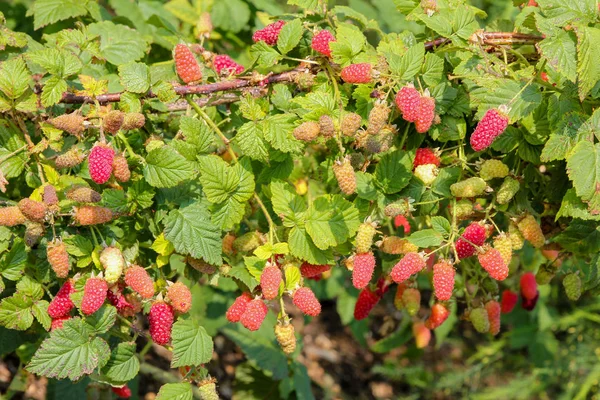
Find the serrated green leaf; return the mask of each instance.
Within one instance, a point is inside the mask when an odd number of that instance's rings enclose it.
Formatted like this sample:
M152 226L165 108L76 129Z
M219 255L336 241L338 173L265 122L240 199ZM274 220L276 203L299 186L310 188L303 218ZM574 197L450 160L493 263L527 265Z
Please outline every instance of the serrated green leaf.
M57 76L54 76L45 81L42 91L41 99L43 107L49 107L57 103L61 100L63 93L67 91L67 82L63 79Z
M409 182L412 177L412 163L408 154L401 150L397 150L382 157L376 167L375 174L376 184L387 194L392 194L398 192L408 185Z
M30 372L47 377L61 379L68 378L72 380L78 380L81 376L90 374L100 365L106 362L110 353L106 342L100 338L91 336L92 332L89 326L79 318L73 318L64 322L63 328L52 331L49 338L45 339L32 358L26 369Z
M576 21L581 24L586 24L595 20L595 16L597 11L597 6L595 0L585 0L573 1L557 2L550 0L539 0L538 4L540 8L553 25L563 26L565 24Z
M287 22L282 28L279 34L277 42L277 46L281 54L286 54L290 52L299 42L302 36L302 21L300 19L296 19Z
M295 289L300 282L301 278L301 270L297 267L292 265L285 268L284 275L285 273L285 284L286 282L285 290L291 290Z
M178 252L184 254L189 254L195 258L202 258L207 262L214 265L222 265L221 253L222 247L220 231L211 221L210 215L205 206L198 202L195 202L185 207L171 211L168 215L165 221L165 237L172 242Z
M156 400L192 400L193 398L192 386L188 383L167 383L161 387L157 395Z
M317 247L308 233L305 228L295 227L289 232L288 242L290 247L290 251L292 255L313 264L317 264L319 265L331 263L333 256L331 250L322 250Z
M594 214L591 213L587 205L583 203L576 193L575 189L569 189L565 194L562 200L561 206L556 215L557 219L561 217L568 217L577 218L585 220L589 220L600 221L600 210L595 210Z
M545 38L537 45L542 55L553 69L574 83L577 77L577 60L576 37L574 33L558 29L555 29L552 36Z
M194 169L193 164L180 154L176 150L169 146L165 146L152 150L147 156L143 171L144 176L150 185L160 188L167 188L176 186L183 181L191 178L194 174Z
M269 46L265 42L261 41L254 44L250 49L250 54L253 59L257 60L259 65L266 68L271 67L284 57L276 51L276 50Z
M435 86L441 82L443 78L444 66L444 60L436 54L428 53L425 57L425 61L423 65L421 70L423 79L427 85L431 86Z
M315 245L322 250L342 244L355 234L360 224L359 213L352 203L349 202L339 195L334 195L330 196L324 196L316 198L310 205L306 213L305 220L305 226Z
M137 93L143 93L147 92L150 86L150 72L149 68L146 64L137 62L131 62L123 65L119 65L118 70L119 70L120 82L127 91Z
M105 304L97 311L93 314L85 318L85 322L89 325L92 330L93 334L100 334L105 333L115 324L116 320L117 313L115 307L111 305Z
M140 364L138 357L136 355L136 347L135 343L129 342L120 342L112 351L110 357L105 366L101 369L101 373L107 378L110 383L115 385L127 383L138 375Z
M299 196L296 193L292 186L286 183L279 181L275 181L271 183L270 187L272 195L271 200L274 212L283 219L283 225L287 227L292 227L303 222L307 208L305 201Z
M600 57L600 50L597 45L600 41L600 29L593 27L583 27L577 30L578 41L577 46L577 68L579 91L579 97L581 101L587 96L590 91L600 80L600 63L597 62Z
M227 32L236 33L247 27L251 16L251 13L248 4L240 0L229 0L224 2L215 2L212 7L211 13L211 17L213 25Z
M228 276L232 277L238 280L247 286L251 291L258 286L259 283L253 274L256 270L249 271L253 268L248 267L245 265L237 265L232 267L228 274ZM266 262L255 257L244 257L245 262L252 263L251 266L261 265L258 263L263 263ZM262 271L262 268L259 269Z
M31 312L37 321L42 325L45 330L50 330L51 326L52 320L48 314L48 310L49 302L45 300L41 300L33 303L31 307Z
M30 74L24 60L19 57L4 62L0 66L0 90L10 99L17 99L24 95L29 89Z
M0 262L0 274L6 279L14 281L18 280L21 276L26 264L27 258L27 254L24 242L20 239L16 239L13 244L9 252L4 254Z
M245 155L253 159L264 162L268 160L269 148L269 144L265 141L263 133L263 124L259 122L250 121L241 126L237 131L236 135L233 139L233 142L237 144Z
M403 80L411 80L420 70L423 63L424 58L425 54L425 49L423 43L419 43L407 49L408 50L402 57L396 68L392 69L393 73Z
M129 206L125 191L117 189L105 189L102 193L102 205L109 208L115 212L120 213L124 213L129 210Z
M33 322L32 308L33 304L33 300L28 296L21 294L16 294L2 300L0 303L0 324L10 329L25 330L31 326Z
M270 143L272 147L285 153L301 151L304 146L303 143L293 137L293 132L294 126L293 122L296 118L295 116L288 114L279 114L270 116L263 121L263 131L264 139Z
M437 232L445 237L446 237L450 234L451 230L451 225L450 223L445 217L441 216L433 216L431 219L431 224L433 229Z
M121 65L132 61L136 61L145 56L148 45L142 34L133 29L121 24L115 24L109 21L103 21L88 25L89 34L100 35L100 52L109 62L115 65Z
M431 247L438 246L442 243L443 239L442 235L433 229L424 229L411 234L407 239L408 241L417 246L421 248L426 248Z
M337 25L335 36L337 40L329 44L332 51L332 57L334 62L339 64L345 66L353 62L354 58L363 50L366 44L366 39L364 35L357 26L347 23L341 23Z
M83 65L79 58L73 54L65 50L53 48L48 48L36 51L28 54L28 58L35 63L41 66L51 74L56 75L60 78L66 78L79 72Z
M90 240L80 235L75 235L63 238L63 244L64 242L68 253L74 256L78 257L82 257L90 255L93 251L94 247Z
M170 367L175 368L185 366L197 366L211 361L213 350L213 343L212 339L207 333L205 329L190 319L185 320L180 318L173 326L172 334L173 342L173 356Z
M585 140L577 144L573 150L572 154L567 159L567 172L571 180L578 196L584 201L591 201L593 197L600 197L600 144L594 144Z
M44 291L42 285L29 276L25 276L20 280L19 280L16 286L17 292L32 298L34 300L38 300L42 298L44 294Z
M36 30L42 27L55 22L71 18L86 15L88 12L85 3L78 0L38 0L33 4L34 28Z
M220 157L213 155L210 155L199 158L200 169L201 171L200 181L203 186L203 190L209 201L213 203L222 203L230 198L240 203L247 201L254 194L254 178L249 159L245 158L240 159L239 162L232 166L228 164Z

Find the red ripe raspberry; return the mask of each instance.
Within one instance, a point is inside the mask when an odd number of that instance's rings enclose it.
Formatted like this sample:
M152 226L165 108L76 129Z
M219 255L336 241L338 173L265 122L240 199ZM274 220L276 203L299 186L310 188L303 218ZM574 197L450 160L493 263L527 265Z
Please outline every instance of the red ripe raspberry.
M100 184L107 182L111 175L113 168L113 162L115 154L114 150L106 144L97 143L92 149L88 157L89 171L90 176L95 183Z
M485 308L487 312L490 326L489 331L492 335L496 335L499 333L501 324L501 304L494 300L491 300L485 304Z
M68 315L71 310L73 309L74 305L70 298L70 294L74 293L75 289L71 280L67 280L63 285L52 300L49 305L48 310L48 314L51 318L55 319L63 317Z
M423 269L426 265L426 262L420 254L415 252L408 252L392 269L391 274L390 274L395 283L400 283L408 279L412 275L417 273Z
M352 279L354 287L358 289L362 289L366 287L369 283L372 277L375 267L376 261L374 256L372 252L362 253L355 255L353 264Z
M364 83L368 83L372 80L371 75L372 65L368 63L361 63L357 64L352 64L346 67L341 70L341 78L347 83L353 83L357 84Z
M268 308L262 300L257 298L249 302L244 312L241 317L240 321L244 327L251 331L255 331L259 329L266 316L268 312Z
M486 235L486 231L485 227L480 224L476 222L472 222L466 229L461 237L476 245L481 246L485 241ZM459 259L467 258L475 254L476 250L475 247L466 241L459 238L456 243L456 248Z
M152 298L154 294L154 283L152 279L147 272L143 267L137 265L133 265L126 270L124 279L126 284L134 291L138 293L142 298L147 299Z
M426 320L425 325L428 329L435 329L444 323L449 316L449 312L447 308L443 305L439 303L437 303L432 306L431 313L428 319Z
M537 303L539 296L539 292L536 292L536 296L532 299L528 299L524 298L523 299L521 304L522 308L528 311L532 311L535 307Z
M202 78L202 72L198 62L189 48L184 44L179 44L175 46L174 53L174 58L177 74L182 81L187 84L191 82L200 81Z
M439 167L441 162L440 158L435 152L435 151L430 148L418 148L416 151L415 158L413 164L413 169L420 165L433 164Z
M398 215L394 217L394 222L393 220L394 226L395 228L399 228L401 225L404 229L404 234L406 235L410 234L411 230L410 224L407 219L404 215Z
M416 346L419 349L427 347L431 339L431 331L427 328L423 322L419 321L414 322L412 330L413 330L413 334L415 338Z
M116 307L117 311L120 315L127 316L135 313L134 306L129 302L127 300L123 294L120 285L118 285L107 291L107 297L109 301L112 305Z
M216 55L213 60L213 67L215 71L218 75L235 75L240 74L244 71L244 67L233 60L230 56L226 55Z
M538 292L537 287L537 283L534 274L530 272L526 272L521 276L520 283L520 288L521 294L523 298L529 300L533 300L537 296Z
M192 295L188 287L181 282L177 282L167 288L167 298L171 305L174 310L180 313L187 313L191 307L192 303Z
M293 297L293 303L305 314L311 316L318 316L321 311L321 306L318 300L310 288L306 287L301 287L294 292Z
M331 270L331 265L315 265L304 262L300 268L301 275L306 278L312 278L320 276L324 272Z
M415 128L418 133L423 133L427 132L430 128L432 124L435 117L435 99L428 96L424 96L420 98L417 117L415 121Z
M433 265L433 284L435 295L440 301L446 301L451 298L455 282L455 271L453 266L447 261L443 260Z
M126 385L122 387L113 387L111 388L113 392L117 397L122 398L130 398L132 394L131 389Z
M249 303L253 300L252 296L248 293L242 293L242 295L238 296L234 302L229 308L226 313L226 318L231 322L239 322Z
M54 330L63 328L63 326L64 322L72 318L71 316L64 316L66 317L61 317L53 319L52 318L51 327L51 331L55 331Z
M514 308L518 301L518 295L514 292L510 290L507 289L503 291L501 299L501 312L507 314L505 313L510 313Z
M261 288L263 295L267 300L271 300L277 297L279 293L279 288L282 281L282 276L281 271L277 265L273 264L267 264L262 273L260 278L260 282Z
M548 82L549 79L547 73L545 72L541 72L540 75L541 80L545 82Z
M378 302L382 298L377 293L372 291L368 287L361 290L358 296L354 311L354 318L357 320L361 320L367 317Z
M90 315L96 312L103 305L105 300L106 300L108 287L107 282L100 278L94 277L88 279L85 284L83 297L81 305L81 311L86 315Z
M332 33L325 29L320 31L314 35L311 44L311 48L316 51L328 57L331 57L331 51L329 43L336 41L336 40Z
M166 345L171 339L171 332L174 319L174 315L172 307L163 302L155 302L151 307L148 317L149 323L149 329L152 340L159 345Z
M508 125L509 120L508 116L496 109L490 109L485 114L477 126L470 138L470 144L475 151L481 151L487 149L499 135L503 133Z
M499 250L488 246L484 247L484 252L478 254L478 259L483 268L486 270L493 279L500 281L504 280L508 276L509 270L508 266Z
M403 87L396 95L395 102L398 108L402 114L403 119L409 122L415 122L418 116L421 99L421 94L416 90L412 84Z
M282 28L285 24L285 21L280 20L268 25L262 29L256 31L253 35L252 40L255 42L264 41L267 45L271 46L276 44L278 40L279 34Z

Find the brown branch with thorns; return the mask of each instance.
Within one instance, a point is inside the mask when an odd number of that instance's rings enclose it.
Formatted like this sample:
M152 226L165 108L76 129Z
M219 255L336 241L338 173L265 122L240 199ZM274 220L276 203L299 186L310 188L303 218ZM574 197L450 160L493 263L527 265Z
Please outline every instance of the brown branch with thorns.
M315 65L301 63L298 67L292 70L268 76L264 78L251 77L234 79L207 84L174 86L174 90L178 95L183 96L192 94L203 95L209 95L220 92L239 91L249 91L254 95L264 95L266 86L277 83L290 82L295 82L300 74L316 74ZM477 31L468 41L488 46L519 45L534 44L542 40L540 36L511 32L487 32ZM74 104L93 103L95 100L102 104L120 101L122 93L111 93L99 95L94 98L65 92L60 102L66 104ZM202 98L197 103L202 106L224 104L238 101L240 96L225 96L221 99L215 98ZM424 43L426 50L432 50L452 41L447 38L438 38ZM173 111L182 109L184 102L176 102L169 105L169 110ZM148 98L154 98L158 96L150 90L143 97Z

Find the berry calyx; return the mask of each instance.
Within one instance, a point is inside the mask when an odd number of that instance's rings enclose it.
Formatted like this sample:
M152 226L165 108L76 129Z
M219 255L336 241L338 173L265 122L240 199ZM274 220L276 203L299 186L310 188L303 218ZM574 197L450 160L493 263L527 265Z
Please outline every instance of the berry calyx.
M311 289L307 287L301 287L294 292L293 297L293 303L305 314L311 316L318 316L321 311L321 305Z
M470 139L470 143L474 151L481 151L487 149L492 144L494 140L504 132L508 125L509 120L507 115L501 112L497 109L489 109L485 114L478 124Z

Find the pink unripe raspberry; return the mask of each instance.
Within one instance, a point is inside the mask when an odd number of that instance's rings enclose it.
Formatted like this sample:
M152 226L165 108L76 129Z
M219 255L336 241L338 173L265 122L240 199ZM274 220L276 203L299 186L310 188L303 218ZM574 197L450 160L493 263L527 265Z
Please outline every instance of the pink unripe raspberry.
M276 44L281 30L285 24L285 21L280 20L266 26L262 29L256 31L253 35L252 40L255 42L264 41L267 45L272 46Z
M192 295L188 287L181 282L177 282L167 288L167 298L171 305L174 310L180 313L187 313L191 307L192 303Z
M142 298L147 299L152 298L154 294L154 283L152 279L147 272L143 267L137 265L133 265L126 270L124 279L126 284L134 291L138 293Z
M368 252L366 253L362 253L355 255L353 263L352 280L354 286L358 289L362 289L366 287L369 283L373 275L375 267L376 261L374 256L372 252Z
M273 264L268 264L264 269L261 275L260 279L260 283L262 292L265 299L271 300L277 297L279 293L279 288L282 281L282 276L281 271L277 265Z
M318 300L310 288L306 287L301 287L294 292L293 297L293 303L305 314L311 316L318 316L321 311L321 306Z
M403 282L412 276L420 271L426 266L426 262L420 254L415 252L408 252L403 258L399 260L397 264L392 268L391 274L390 274L395 283L399 283Z
M508 266L499 250L493 248L486 245L483 252L478 254L478 259L483 268L488 272L493 279L500 281L504 280L508 276L509 270Z
M433 164L437 167L441 166L440 165L441 161L439 157L435 152L435 151L430 148L418 148L416 151L415 158L413 164L413 169L420 165Z
M457 240L456 244L456 248L459 259L467 258L475 254L476 248L471 244L472 243L476 245L481 247L485 241L486 237L486 228L477 222L473 222L466 228L462 236ZM471 243L469 243L465 240L467 240ZM463 240L461 238L467 239Z
M115 154L114 150L108 145L100 143L96 143L92 149L88 157L88 167L90 176L95 183L102 184L108 181L111 175L113 168L113 162Z
M67 280L63 285L52 300L49 305L48 310L48 315L54 319L66 316L74 307L74 305L70 298L70 294L74 293L75 289L71 280Z
M428 319L426 320L425 325L428 329L435 329L444 323L447 319L449 315L448 309L444 305L437 303L432 306L431 313Z
M163 302L155 302L151 307L148 317L149 323L149 329L152 340L159 345L166 345L171 339L171 333L174 320L174 315L172 307Z
M491 300L485 304L485 308L487 312L490 326L489 331L492 335L496 335L499 333L501 325L501 304L494 300Z
M252 300L248 303L246 308L240 319L241 324L246 328L251 331L255 331L259 329L266 316L268 312L268 308L262 299L257 298L257 299Z
M347 83L352 83L356 84L365 83L369 83L372 79L371 75L372 65L368 63L361 63L357 64L352 64L342 69L340 75L343 80Z
M415 88L412 84L402 87L397 93L395 98L395 102L398 108L402 114L403 119L409 122L415 122L419 114L419 109L421 101L421 95Z
M213 60L213 67L215 71L218 75L235 75L240 74L244 71L244 67L233 60L230 56L226 55L216 55Z
M521 294L525 299L529 300L533 300L537 296L538 292L536 279L534 274L530 272L525 272L521 277L520 282L520 286Z
M411 230L411 227L409 222L405 216L400 214L396 216L395 216L393 221L394 225L395 228L399 228L401 225L404 229L404 234L406 235L410 234Z
M440 301L446 301L451 298L455 282L455 271L453 266L447 261L443 260L433 265L433 284L435 295Z
M415 122L415 128L418 133L423 133L427 132L430 128L434 120L435 116L435 99L431 97L427 96L422 96L419 101L418 113Z
M301 275L306 278L313 278L319 276L324 272L329 271L332 267L329 265L315 265L304 262L300 268Z
M354 312L354 318L357 320L361 320L367 317L382 297L376 293L372 291L367 287L359 293L355 307Z
M132 393L130 388L126 385L122 387L113 387L111 388L113 392L117 397L126 399L131 397Z
M504 132L508 125L509 120L507 115L501 112L497 109L490 109L485 114L478 124L470 139L470 144L475 151L481 151L487 149L493 142L496 138Z
M187 84L193 82L202 80L202 72L198 62L189 48L189 47L184 44L179 44L175 46L174 53L174 58L176 70L178 75L183 82Z
M238 296L234 302L229 308L226 313L226 318L231 322L239 322L249 303L253 300L252 296L248 293L242 293L242 295Z
M88 278L85 284L83 297L81 305L81 311L86 315L90 315L94 313L99 309L100 309L106 299L107 295L108 286L106 281L98 277Z
M514 292L510 290L507 289L503 291L501 299L501 312L504 313L510 313L514 308L518 301L518 295Z
M313 37L311 44L312 49L328 57L331 57L331 51L329 43L336 41L336 40L332 33L328 30L325 29L320 31L316 34Z

